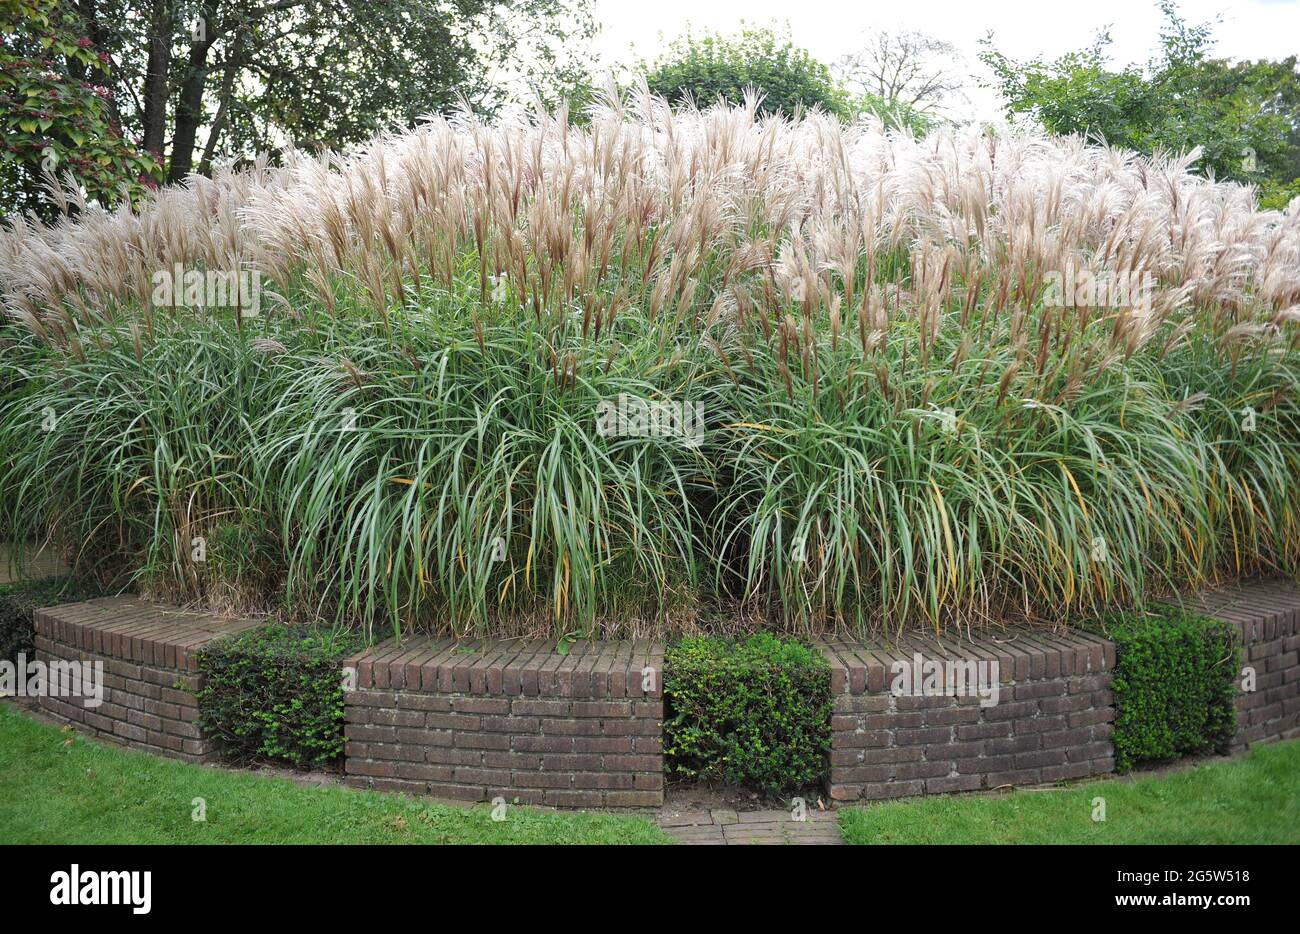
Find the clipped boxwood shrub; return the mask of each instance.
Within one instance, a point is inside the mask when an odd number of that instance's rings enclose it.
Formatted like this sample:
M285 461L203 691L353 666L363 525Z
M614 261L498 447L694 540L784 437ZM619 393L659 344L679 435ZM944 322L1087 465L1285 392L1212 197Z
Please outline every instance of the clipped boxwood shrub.
M1167 760L1188 754L1208 751L1227 752L1235 730L1234 683L1238 670L1238 654L1235 635L1229 623L1190 614L1173 607L1156 607L1147 612L1121 614L1107 619L1106 632L1116 645L1116 663L1112 684L1115 712L1112 740L1115 748L1117 769L1124 772L1137 762Z
M35 580L30 580L0 585L0 659L14 661L20 653L32 658L34 650L34 612L40 608L81 601L104 595L104 591L92 582L76 580L65 576Z
M206 681L197 695L201 729L216 740L226 758L240 762L267 759L302 768L323 766L342 756L344 705L341 660L362 646L361 637L348 631L275 623L205 645L199 652L198 666Z
M831 673L829 664L817 652L801 644L763 633L739 640L711 637L686 637L669 646L665 660L665 719L663 728L665 767L671 776L724 781L775 795L821 783L827 772L830 743Z

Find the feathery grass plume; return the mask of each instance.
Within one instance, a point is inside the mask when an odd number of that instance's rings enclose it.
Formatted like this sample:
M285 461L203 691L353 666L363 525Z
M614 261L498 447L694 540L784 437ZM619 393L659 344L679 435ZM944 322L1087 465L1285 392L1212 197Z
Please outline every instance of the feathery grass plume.
M0 230L4 357L0 365L0 508L9 527L37 542L57 538L74 558L116 565L156 592L221 606L275 606L401 632L642 634L692 625L699 607L716 602L793 631L968 625L1014 615L1055 622L1167 589L1270 569L1300 571L1300 411L1297 407L1300 210L1259 212L1251 190L1194 174L1195 154L1151 157L1012 129L943 128L920 140L868 120L847 126L823 114L757 118L755 106L672 109L643 89L600 97L581 128L562 112L440 116L341 154L296 153L161 189L111 213L89 205L53 226L19 217ZM274 290L256 318L236 307L153 300L157 275L256 271ZM602 431L599 414L618 399L637 399L642 411L702 411L702 437L650 430ZM197 539L214 544L204 562L193 559Z

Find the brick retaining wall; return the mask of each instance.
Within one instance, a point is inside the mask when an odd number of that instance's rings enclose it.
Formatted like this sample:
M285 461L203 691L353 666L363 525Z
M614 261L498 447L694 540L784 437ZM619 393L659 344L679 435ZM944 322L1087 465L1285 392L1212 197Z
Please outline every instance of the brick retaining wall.
M1188 609L1228 621L1237 632L1241 647L1240 667L1251 666L1255 673L1255 690L1251 692L1238 691L1236 701L1238 725L1233 742L1234 752L1259 741L1300 737L1300 585L1290 581L1277 579L1251 582L1233 586L1217 592L1197 594L1184 600Z
M346 780L350 785L455 798L585 807L658 806L663 802L662 646L647 642L577 643L563 656L547 641L457 645L448 640L410 638L381 644L347 660L355 688L345 694ZM1092 635L1012 629L957 641L912 634L888 645L835 642L820 646L832 666L833 711L829 793L837 802L973 790L1092 777L1113 769L1111 672L1115 662L1114 644ZM38 704L48 712L138 748L194 760L208 759L215 751L197 729L197 648L213 639L260 624L256 619L228 619L153 605L131 598L106 598L41 610L35 614L37 660L103 661L106 686L102 706L89 708L78 698L42 696ZM1241 663L1256 670L1256 691L1238 694L1236 749L1267 739L1300 737L1300 584L1275 580L1249 583L1187 599L1187 608L1232 622L1242 641ZM916 661L998 662L998 703L982 707L979 696L897 696L890 690L894 661Z
M1113 771L1113 748L1109 740L1113 714L1110 678L1115 656L1112 643L1077 633L1067 636L1015 630L968 640L940 642L926 636L899 638L890 644L829 643L820 647L832 666L833 715L829 794L836 801L889 798L921 794L980 790L1091 777ZM901 697L891 691L896 660L915 668L918 658L923 662L971 661L986 666L986 699L991 700L993 662L997 664L997 703L982 706L979 694L950 689L942 679L917 692L909 680ZM950 692L935 696L935 686Z
M346 780L350 785L470 800L491 800L499 795L512 802L584 807L659 806L663 801L662 717L662 647L648 642L576 643L567 655L559 655L550 641L500 643L457 648L450 640L409 639L384 643L345 662L355 673L356 690L346 693Z
M212 744L198 731L195 692L201 688L194 652L210 640L260 624L255 619L230 619L164 607L127 597L98 599L39 610L34 614L36 659L48 665L52 660L103 662L103 703L90 707L79 697L40 696L38 706L91 732L103 734L135 748L193 761L205 761L213 756Z

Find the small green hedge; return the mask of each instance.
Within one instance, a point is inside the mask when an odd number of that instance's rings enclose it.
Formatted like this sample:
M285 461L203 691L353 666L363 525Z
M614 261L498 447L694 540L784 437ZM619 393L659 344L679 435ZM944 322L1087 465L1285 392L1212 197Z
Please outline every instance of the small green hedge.
M20 653L30 658L34 651L34 612L40 608L81 601L104 595L103 590L94 584L64 576L0 585L0 659L14 661Z
M198 697L201 729L217 740L224 755L235 762L267 759L302 768L326 765L342 756L344 705L341 660L363 645L357 633L276 623L208 644L199 652L198 663L206 682Z
M1116 645L1116 663L1112 685L1116 715L1112 735L1118 771L1125 771L1138 762L1167 760L1188 754L1210 751L1226 752L1235 731L1234 684L1238 669L1238 654L1234 632L1228 623L1193 615L1172 607L1157 607L1147 612L1116 615L1106 621L1106 632Z
M665 767L670 776L722 781L772 794L798 790L820 783L827 774L830 747L831 675L829 663L809 647L759 633L744 640L701 637L684 638L669 646L665 660L665 717L663 730Z

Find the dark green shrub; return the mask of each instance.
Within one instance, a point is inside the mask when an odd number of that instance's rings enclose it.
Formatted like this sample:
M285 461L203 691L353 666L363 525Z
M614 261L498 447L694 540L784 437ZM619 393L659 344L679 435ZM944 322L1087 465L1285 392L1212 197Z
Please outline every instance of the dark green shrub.
M1106 633L1116 642L1116 664L1112 685L1116 713L1112 737L1118 771L1125 771L1137 762L1166 760L1191 753L1212 751L1226 752L1235 730L1234 683L1238 670L1238 655L1234 633L1229 623L1192 615L1172 607L1157 607L1145 613L1120 614L1106 620Z
M761 115L783 114L791 117L797 110L818 107L841 117L851 112L845 91L838 87L828 67L785 36L765 28L745 29L734 35L683 36L676 39L659 59L643 66L648 89L675 105L690 97L700 107L708 107L721 98L732 104L742 104L751 88L763 93L757 110Z
M269 759L304 768L328 764L342 755L344 705L341 660L362 646L361 637L351 632L276 623L211 643L200 651L198 664L206 682L198 697L201 729L218 741L225 755L235 761Z
M65 577L57 577L38 580L17 582L0 586L0 658L13 661L21 653L31 658L34 650L34 612L40 608L81 601L104 595L102 589L92 583Z
M831 693L829 664L814 650L794 642L780 640L768 634L758 634L743 640L702 637L685 638L670 646L666 654L664 693L665 702L664 741L665 764L670 775L723 781L773 794L805 788L821 782L827 773L830 742Z

